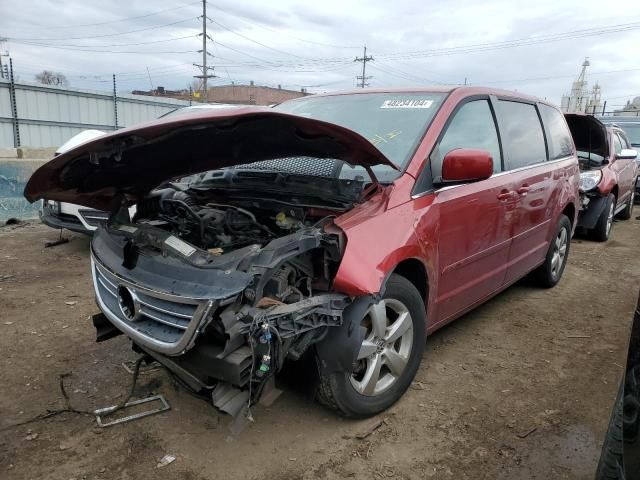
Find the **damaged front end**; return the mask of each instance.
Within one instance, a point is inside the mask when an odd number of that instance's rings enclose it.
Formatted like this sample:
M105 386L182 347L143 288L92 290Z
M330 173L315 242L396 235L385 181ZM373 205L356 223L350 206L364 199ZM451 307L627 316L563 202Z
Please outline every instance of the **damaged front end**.
M323 339L330 328L342 325L343 310L352 302L348 296L330 291L331 281L341 259L342 239L339 233L327 233L324 228L329 219L309 217L313 212L292 209L289 215L265 205L251 211L247 208L202 201L181 190L157 190L139 206L135 221L127 221L125 208L95 234L91 248L93 280L98 304L106 319L96 321L99 334L109 328L105 320L132 339L137 348L165 366L193 391L213 395L214 404L227 413L237 414L242 407L257 401L266 383L283 365L286 359L297 360L313 345Z
M166 366L189 390L209 396L218 408L234 415L258 400L266 386L287 360L298 360L314 346L321 372L351 371L363 339L359 324L373 297L368 295L355 299L333 290L333 282L345 250L345 236L332 220L383 189L376 181L371 166L395 167L379 150L357 133L337 125L303 117L261 109L244 109L158 121L108 134L55 158L35 172L24 191L30 202L43 198L76 203L112 212L108 221L97 229L91 244L91 265L97 303L103 313L94 317L99 342L122 332L133 341L134 348ZM352 167L352 174L341 176L343 166ZM136 204L136 215L130 219L128 207Z

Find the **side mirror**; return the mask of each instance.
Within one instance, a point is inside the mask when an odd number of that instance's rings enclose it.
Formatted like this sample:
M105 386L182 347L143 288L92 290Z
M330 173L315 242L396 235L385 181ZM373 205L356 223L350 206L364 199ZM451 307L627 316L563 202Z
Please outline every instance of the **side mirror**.
M442 166L442 182L469 182L482 180L490 177L493 173L493 160L491 154L486 150L461 148L452 150L445 155Z
M636 159L638 155L638 151L631 149L622 149L620 153L616 154L616 159Z

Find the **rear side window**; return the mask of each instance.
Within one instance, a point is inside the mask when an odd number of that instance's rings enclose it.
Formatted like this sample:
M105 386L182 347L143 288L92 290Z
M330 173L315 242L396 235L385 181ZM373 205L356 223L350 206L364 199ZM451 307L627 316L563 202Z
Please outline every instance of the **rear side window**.
M534 105L512 101L498 100L499 112L501 119L500 124L503 148L508 169L512 170L547 161L547 155L543 131L537 111Z
M443 157L452 150L460 148L470 148L486 150L490 153L493 159L494 172L501 172L501 158L499 142L495 122L489 104L487 100L474 100L464 104L454 115L439 143L434 150L430 158L434 182L440 182L442 178L441 174Z
M540 104L539 109L543 122L546 126L548 137L549 159L554 160L572 155L573 151L573 142L572 137L562 113L552 107L546 105Z

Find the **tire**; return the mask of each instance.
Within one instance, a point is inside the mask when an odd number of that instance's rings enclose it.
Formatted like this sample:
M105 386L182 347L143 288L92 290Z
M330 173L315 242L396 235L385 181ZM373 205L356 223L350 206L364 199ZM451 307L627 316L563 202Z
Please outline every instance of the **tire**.
M570 250L571 234L571 224L569 219L566 215L561 214L555 231L549 246L544 263L533 272L534 278L539 285L545 288L552 288L560 281L566 265Z
M614 194L609 194L603 210L595 226L590 233L593 239L600 242L606 242L609 238L615 215L616 198Z
M426 340L426 318L423 299L414 285L402 276L392 274L387 281L385 292L380 302L370 307L361 322L362 327L366 328L365 338L358 354L364 356L354 364L353 372L336 372L325 376L321 374L316 395L319 402L346 417L363 418L372 416L390 407L403 395L413 380L421 362ZM397 338L393 338L393 333L391 329L395 324L405 332ZM392 343L382 344L383 339L390 336ZM378 380L374 382L376 367L378 366Z
M635 200L635 180L631 191L631 195L624 210L621 211L618 217L623 220L627 220L631 219L633 211Z
M622 396L623 386L621 385L610 417L609 424L605 437L596 473L596 480L624 480L623 461L624 446L623 429L623 398Z

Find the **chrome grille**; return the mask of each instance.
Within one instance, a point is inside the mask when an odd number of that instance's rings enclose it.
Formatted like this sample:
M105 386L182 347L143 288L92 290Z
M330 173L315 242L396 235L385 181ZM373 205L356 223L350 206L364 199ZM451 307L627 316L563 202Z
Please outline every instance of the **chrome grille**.
M137 285L118 276L92 258L92 270L97 301L103 312L114 325L137 342L159 352L171 355L180 354L189 348L201 322L205 319L214 302L204 299L193 299L156 291ZM126 289L132 300L134 314L129 315L121 306L122 289Z

